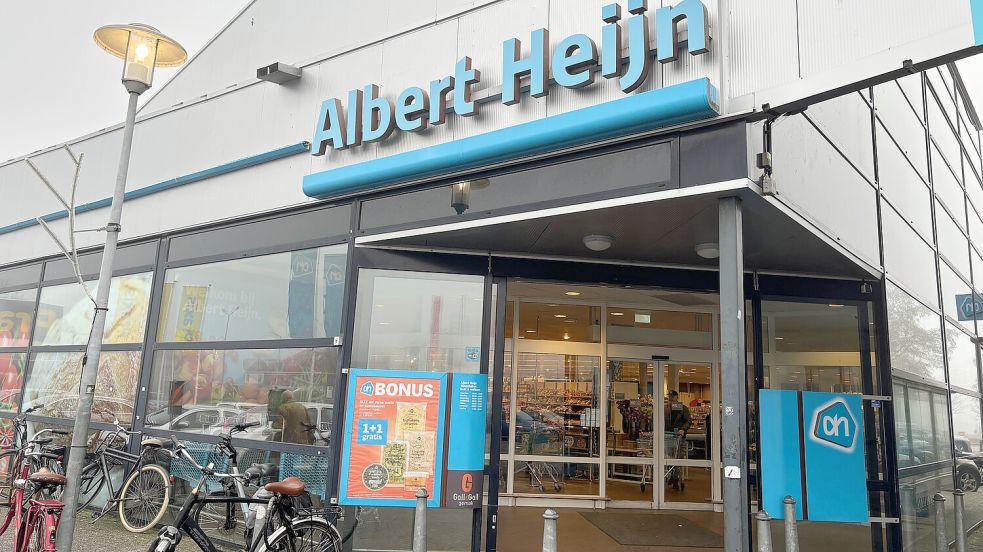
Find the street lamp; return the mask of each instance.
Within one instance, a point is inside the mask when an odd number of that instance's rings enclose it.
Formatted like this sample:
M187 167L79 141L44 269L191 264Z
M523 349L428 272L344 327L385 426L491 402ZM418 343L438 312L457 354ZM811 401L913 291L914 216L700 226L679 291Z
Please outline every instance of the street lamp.
M85 455L106 318L114 257L121 228L120 223L138 99L139 95L151 87L155 66L172 67L184 64L188 54L177 42L162 34L155 28L141 24L105 25L94 32L94 39L99 46L111 54L124 60L122 82L129 94L128 107L123 132L123 141L109 219L105 228L107 235L100 267L93 322L83 362L77 414L66 473L67 483L64 496L65 507L59 525L56 544L58 552L71 552L79 494L79 486Z

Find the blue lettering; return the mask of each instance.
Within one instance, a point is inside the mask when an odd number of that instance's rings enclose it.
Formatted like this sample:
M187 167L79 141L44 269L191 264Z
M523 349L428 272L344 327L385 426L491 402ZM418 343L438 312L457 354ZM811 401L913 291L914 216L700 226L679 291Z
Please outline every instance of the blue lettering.
M503 43L503 69L502 102L507 105L513 105L519 103L520 80L524 76L528 75L530 79L530 95L534 97L541 97L546 95L548 90L548 83L547 76L549 72L548 47L548 31L544 29L536 29L531 36L531 52L528 58L520 59L521 51L521 42L515 38L507 40Z
M329 144L333 149L343 149L348 146L345 142L345 132L342 109L338 98L322 101L312 143L312 154L318 156L324 155Z
M594 79L591 67L597 63L597 47L591 38L583 34L575 34L568 37L559 43L554 51L552 63L555 81L561 86L572 88L580 88L593 83Z
M439 125L444 124L446 120L447 102L447 94L455 87L455 80L453 76L447 76L442 79L431 81L430 86L430 98L429 123L432 125Z
M678 23L684 19L688 21L688 49L691 55L703 54L709 51L709 18L706 8L700 0L684 0L673 7L662 7L656 13L657 51L658 59L662 64L678 60Z
M648 19L645 13L647 9L647 0L628 0L629 12L636 15L628 19L629 63L626 71L619 81L620 88L626 93L632 92L644 83L650 69Z
M471 86L480 80L480 71L471 68L472 62L471 58L467 56L458 61L455 67L454 86L454 110L459 115L467 117L477 114L478 110L478 106L471 98Z
M381 95L377 85L371 84L364 87L364 96L362 100L362 142L369 143L383 140L389 137L394 130L393 109L391 102Z
M409 87L401 93L397 100L395 108L395 115L396 125L401 131L413 132L425 129L427 125L427 116L429 109L429 100L426 92L422 89L418 87Z
M621 72L621 27L618 22L621 18L621 6L616 3L602 7L602 18L607 24L602 29L601 75L606 78L611 78L619 76Z

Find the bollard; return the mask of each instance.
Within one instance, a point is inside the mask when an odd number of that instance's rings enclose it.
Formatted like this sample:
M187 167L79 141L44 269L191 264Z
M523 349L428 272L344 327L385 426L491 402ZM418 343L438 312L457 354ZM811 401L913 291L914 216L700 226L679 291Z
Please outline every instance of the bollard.
M557 520L559 516L555 510L551 509L547 509L543 514L544 522L543 543L542 552L557 552Z
M417 500L414 518L412 552L427 552L427 504L428 494L426 489L422 488L417 490L416 496Z
M901 522L903 535L902 543L916 543L916 530L917 514L915 490L913 485L902 485L900 490L901 492ZM909 544L907 546L914 546Z
M756 514L757 528L758 552L773 552L770 525L770 519L766 512L762 510Z
M937 552L948 552L949 548L946 536L945 517L945 497L940 493L936 493L933 498L935 506L936 543L936 548Z
M964 492L960 489L954 490L954 506L956 542L955 548L956 552L966 552L966 533L964 525Z
M788 552L798 552L799 548L798 546L799 542L796 523L796 502L794 498L787 495L784 499L784 507L785 551Z

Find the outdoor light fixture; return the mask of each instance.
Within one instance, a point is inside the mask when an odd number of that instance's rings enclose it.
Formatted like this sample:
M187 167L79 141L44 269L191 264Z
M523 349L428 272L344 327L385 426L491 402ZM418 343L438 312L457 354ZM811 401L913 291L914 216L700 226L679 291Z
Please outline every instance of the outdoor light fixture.
M576 291L569 291L565 292L565 295L570 296L577 296L581 295L581 293Z
M451 205L460 216L470 208L470 194L472 190L487 188L490 184L489 179L478 179L470 181L464 181L452 184L452 196Z
M584 245L589 249L596 252L604 251L610 248L613 242L613 237L606 235L592 234L584 237L583 240Z
M94 39L99 46L111 54L124 60L122 80L128 91L140 94L152 86L154 66L171 67L182 65L187 58L187 52L177 42L162 34L156 29L147 25L135 23L102 26L94 32Z
M700 257L707 259L715 259L719 257L719 244L715 242L709 242L696 245L695 250Z

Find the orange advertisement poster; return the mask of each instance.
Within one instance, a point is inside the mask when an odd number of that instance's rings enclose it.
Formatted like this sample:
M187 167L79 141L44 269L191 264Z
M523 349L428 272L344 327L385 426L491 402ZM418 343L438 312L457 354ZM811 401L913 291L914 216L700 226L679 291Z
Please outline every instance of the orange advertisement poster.
M355 369L350 372L344 446L341 473L341 503L348 504L397 506L414 506L418 489L426 489L432 507L440 504L444 457L444 422L446 403L446 374L440 373Z

